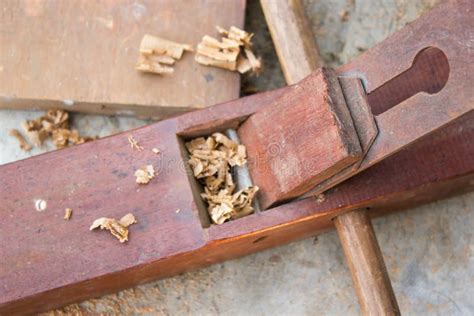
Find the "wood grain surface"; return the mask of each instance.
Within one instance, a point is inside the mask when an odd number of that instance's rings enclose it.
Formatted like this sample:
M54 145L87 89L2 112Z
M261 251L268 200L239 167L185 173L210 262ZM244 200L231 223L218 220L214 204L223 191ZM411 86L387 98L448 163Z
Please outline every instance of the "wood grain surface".
M248 166L250 174L253 180L260 188L260 204L264 209L270 206L301 195L323 181L362 158L362 149L347 105L338 80L333 70L322 68L317 70L299 83L288 88L286 93L274 102L251 116L242 124L238 130L241 141L246 146L248 154Z
M294 84L298 82L315 70L323 65L322 59L320 58L311 28L304 11L302 1L298 0L282 0L278 1L264 0L260 0L261 4L280 63L287 84Z
M194 200L188 174L185 170L179 143L183 135L197 134L234 125L282 95L288 87L274 92L260 94L184 115L132 131L5 165L0 166L0 211L2 218L0 257L0 313L9 314L47 310L73 302L115 291L158 278L165 277L319 233L332 227L332 218L348 210L369 207L372 216L445 197L474 189L474 115L468 115L440 131L380 163L325 194L324 202L311 198L289 203L218 226L212 225L205 229L199 215L205 212ZM92 221L99 217L119 217L131 211L139 222L131 227L129 243L121 244L106 231L88 231ZM159 173L147 186L138 186L132 173L143 164L153 164ZM132 151L127 140L127 135L132 135L146 148L143 152ZM47 201L47 209L42 212L36 211L34 203L39 198ZM73 218L66 223L62 218L66 207L74 209ZM158 156L150 151L154 147L161 148L162 155Z
M351 210L338 216L334 220L335 226L344 250L345 256L350 268L353 281L359 300L362 312L366 315L400 315L395 295L393 291L385 264L367 210ZM338 78L359 138L363 156L368 151L377 133L374 120L363 89L358 79L350 78ZM285 77L288 84L292 84L292 78L302 75L309 75L312 71L305 62L296 62L289 67L285 68ZM292 34L279 32L278 36L272 33L273 40L276 47L292 46L293 42ZM273 10L267 9L264 12L272 17L279 11L285 11L285 6L289 2L271 2ZM318 61L319 57L316 50L306 51L308 59ZM342 173L349 173L358 168L360 163L355 163L350 167L346 168ZM280 53L281 64L285 64L285 57ZM381 96L379 104L387 105ZM304 120L300 120L303 125L310 126ZM291 62L293 55L285 56ZM265 2L268 6L268 1L262 1L263 8ZM394 106L400 102L391 102ZM292 130L291 125L285 130ZM332 178L337 181L338 176ZM395 90L398 85L393 85ZM305 36L304 32L300 37ZM393 95L397 95L394 90Z
M200 65L195 62L193 53L185 53L182 59L175 63L175 74L162 76L142 73L135 70L141 38L147 33L178 42L196 45L204 35L217 36L216 25L227 28L233 25L243 28L245 5L245 0L221 1L179 1L167 0L155 1L149 0L138 2L130 0L118 1L81 1L27 0L21 1L7 0L0 3L0 108L29 109L63 108L68 110L92 113L134 115L141 117L161 118L238 98L240 89L240 76L236 73Z
M474 190L474 112L470 111L451 123L412 144L324 194L324 199L308 198L288 203L217 226L203 227L206 210L199 206L184 161L181 144L184 139L231 127L235 128L251 115L273 103L292 87L256 95L193 112L111 137L0 166L0 213L2 217L0 257L0 314L32 313L65 305L72 302L112 292L158 278L162 278L323 232L333 227L332 219L346 211L368 208L370 217ZM130 241L123 245L105 231L88 231L92 221L99 217L119 217L130 211L136 216L138 223L130 227ZM159 173L147 186L138 186L132 173L143 164L153 164ZM141 152L133 151L126 140L132 134L145 149ZM36 199L48 201L46 210L39 212L34 208ZM64 208L74 209L73 218L67 222L62 219ZM340 71L363 64L364 55ZM150 151L155 146L163 152L159 157ZM383 78L374 73L374 79Z
M336 229L344 251L345 257L350 269L353 282L359 301L362 313L365 315L400 315L398 304L395 297L390 280L377 239L368 214L366 210L354 210L336 217L334 220Z

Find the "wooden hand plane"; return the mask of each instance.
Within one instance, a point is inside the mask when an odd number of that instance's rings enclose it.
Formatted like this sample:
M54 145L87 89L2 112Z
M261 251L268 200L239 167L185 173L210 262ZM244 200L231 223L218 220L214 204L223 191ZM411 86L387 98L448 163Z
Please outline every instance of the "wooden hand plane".
M0 314L31 313L46 310L247 254L319 233L333 227L332 218L352 209L368 208L372 216L474 189L474 152L473 39L473 2L466 0L448 2L431 11L350 63L335 70L320 69L296 85L228 102L103 139L0 166L0 213L2 217L0 232ZM262 210L251 215L219 225L212 225L199 195L201 189L189 170L184 142L195 137L234 128L248 151L248 167L253 183L262 188L258 197ZM130 240L123 245L109 236L88 231L91 223L99 217L119 218L127 212L133 213L138 222L130 228ZM141 165L153 164L158 175L144 187L136 183L133 174ZM127 138L130 134L146 149L139 152L131 150ZM67 222L61 219L66 208L74 209L73 218ZM34 205L37 200L45 201L45 207L38 211ZM312 196L325 191L325 198L318 200ZM160 148L161 156L152 152L151 148Z

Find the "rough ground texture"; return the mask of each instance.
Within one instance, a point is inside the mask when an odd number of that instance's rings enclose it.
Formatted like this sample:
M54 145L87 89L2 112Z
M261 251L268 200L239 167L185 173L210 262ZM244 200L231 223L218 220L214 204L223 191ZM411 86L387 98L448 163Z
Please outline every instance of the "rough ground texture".
M103 313L129 315L147 314L152 315L184 314L211 315L356 315L360 312L336 232L326 234L172 278L151 283L104 297L72 305L54 313L59 314ZM474 309L474 192L373 221L375 229L383 252L402 313L406 315L474 315ZM438 2L433 0L307 0L305 6L326 65L336 66L348 61L417 17ZM275 88L285 85L258 2L251 0L249 4L247 29L256 33L255 51L262 54L266 69L260 77L244 78L242 92L246 94ZM18 127L21 120L38 116L39 113L0 111L0 163L17 160L42 151L36 150L26 154L17 149L16 141L7 135L9 128ZM74 115L74 125L85 135L107 135L141 125L147 122L129 118L109 118L94 116ZM341 18L344 14L348 17L344 22Z

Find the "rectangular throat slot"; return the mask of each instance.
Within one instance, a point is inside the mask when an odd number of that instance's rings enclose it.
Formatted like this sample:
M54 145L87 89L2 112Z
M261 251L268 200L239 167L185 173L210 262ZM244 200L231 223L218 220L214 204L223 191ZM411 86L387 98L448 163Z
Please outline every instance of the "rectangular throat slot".
M192 189L203 227L207 228L212 224L221 224L261 211L256 196L258 188L253 185L245 158L245 147L241 145L237 132L234 128L218 129L214 132L208 133L189 139L182 139L182 150Z

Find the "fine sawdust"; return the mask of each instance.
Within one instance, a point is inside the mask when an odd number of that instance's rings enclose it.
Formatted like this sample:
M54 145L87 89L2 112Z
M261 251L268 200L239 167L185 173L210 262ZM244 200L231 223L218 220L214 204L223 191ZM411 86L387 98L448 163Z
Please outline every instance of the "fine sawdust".
M144 72L159 74L170 74L174 72L173 66L176 60L180 60L185 50L186 51L193 51L192 46L190 45L177 43L147 34L142 39L139 51L140 55L136 67L137 70Z
M122 243L128 241L128 227L133 224L137 222L133 214L129 213L124 216L118 221L113 218L100 218L94 221L89 230L93 230L100 227L100 229L106 229Z
M198 44L195 59L197 62L204 65L217 67L233 71L237 71L243 74L251 71L254 73L258 73L262 67L260 59L255 56L251 49L252 44L251 41L253 34L249 33L234 26L227 30L217 26L217 30L222 37L220 41L210 36L206 35L203 37L201 43Z
M29 140L34 146L41 147L46 139L50 138L56 147L57 148L63 148L72 144L79 144L96 139L96 137L84 137L80 136L77 130L71 130L69 127L69 114L63 110L49 110L46 114L35 119L24 121L21 125ZM28 147L32 147L28 144L23 144L19 137L24 138L17 130L13 130L9 133L20 141L20 147L24 150L29 150Z
M185 145L190 154L190 158L188 162L192 169L195 178L199 180L204 186L204 192L201 196L208 206L208 212L213 222L217 224L223 224L226 220L239 218L251 214L254 210L251 204L259 187L254 186L249 187L234 193L235 189L235 185L232 178L231 167L238 166L243 166L246 162L246 151L245 146L239 145L220 133L215 133L208 138L200 137L186 143Z
M155 171L152 165L146 165L141 167L135 172L136 182L139 184L148 184L155 176Z

